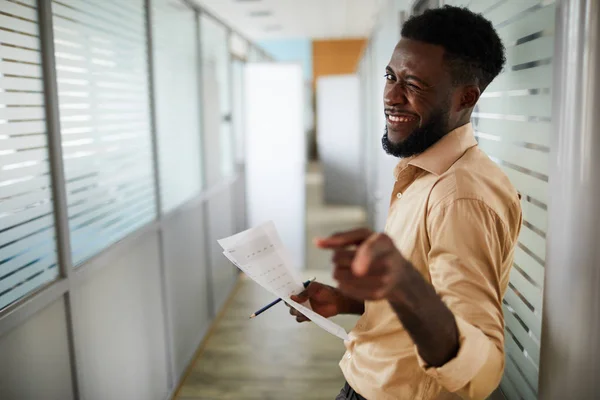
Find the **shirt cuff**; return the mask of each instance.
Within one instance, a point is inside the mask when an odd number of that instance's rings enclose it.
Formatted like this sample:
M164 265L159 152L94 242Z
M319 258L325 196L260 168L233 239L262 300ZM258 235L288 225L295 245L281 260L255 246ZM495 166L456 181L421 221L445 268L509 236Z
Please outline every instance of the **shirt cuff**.
M448 391L455 392L464 387L475 377L484 365L489 355L489 348L490 344L489 340L482 331L466 322L459 317L455 317L459 335L459 350L456 356L444 365L438 368L428 366L419 354L415 345L415 350L420 367Z

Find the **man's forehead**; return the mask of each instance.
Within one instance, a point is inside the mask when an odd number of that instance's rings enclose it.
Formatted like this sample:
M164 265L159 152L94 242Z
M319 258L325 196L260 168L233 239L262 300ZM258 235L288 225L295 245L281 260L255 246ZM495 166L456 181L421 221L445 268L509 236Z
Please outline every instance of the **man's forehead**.
M427 43L410 39L402 38L395 47L391 59L390 66L402 66L418 68L425 66L429 66L429 68L437 67L442 68L444 53L444 48L441 46Z

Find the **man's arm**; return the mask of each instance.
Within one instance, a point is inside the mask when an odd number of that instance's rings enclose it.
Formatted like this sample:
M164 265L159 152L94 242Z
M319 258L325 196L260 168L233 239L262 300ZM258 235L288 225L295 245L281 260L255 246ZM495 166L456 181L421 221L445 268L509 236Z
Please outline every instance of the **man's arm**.
M421 366L445 388L469 399L484 399L498 386L504 367L503 342L503 319L501 306L500 279L509 271L502 271L502 263L516 236L515 227L506 227L486 205L477 200L465 199L435 210L428 216L428 226L431 249L428 255L430 285L398 251L389 237L383 234L371 234L360 242L352 236L330 238L324 247L333 248L360 243L350 269L336 266L334 277L339 283L339 289L350 297L366 300L388 300L414 341Z

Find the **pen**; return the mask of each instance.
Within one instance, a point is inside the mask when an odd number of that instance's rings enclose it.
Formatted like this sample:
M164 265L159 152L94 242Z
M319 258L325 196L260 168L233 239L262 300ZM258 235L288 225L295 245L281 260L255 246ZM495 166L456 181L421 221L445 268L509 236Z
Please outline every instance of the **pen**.
M276 300L265 306L259 310L254 313L249 317L250 319L254 318L270 308L278 303L283 300L280 298ZM308 286L311 282L315 281L316 278L313 277L313 278L303 283L304 288L308 287Z

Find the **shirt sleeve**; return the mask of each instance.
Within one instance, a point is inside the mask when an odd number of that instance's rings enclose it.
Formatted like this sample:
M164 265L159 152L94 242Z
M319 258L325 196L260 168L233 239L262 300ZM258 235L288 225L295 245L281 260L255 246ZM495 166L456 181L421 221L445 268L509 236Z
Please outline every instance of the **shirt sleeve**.
M439 368L429 367L417 353L420 366L447 390L467 399L486 399L499 384L504 370L504 324L501 303L504 289L502 282L507 282L509 270L507 260L514 247L514 234L489 207L479 200L469 199L460 199L431 211L428 220L428 231L430 240L429 269L432 284L443 301L454 314L459 332L459 350L455 358Z

